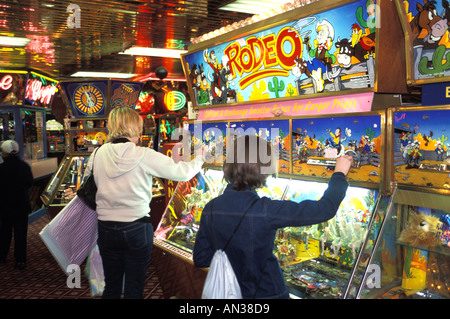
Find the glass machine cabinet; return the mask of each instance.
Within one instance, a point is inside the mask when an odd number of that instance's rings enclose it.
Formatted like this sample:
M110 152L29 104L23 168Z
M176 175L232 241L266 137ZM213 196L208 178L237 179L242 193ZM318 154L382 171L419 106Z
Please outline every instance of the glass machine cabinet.
M350 187L336 217L329 221L318 225L306 227L287 227L278 231L274 245L274 254L279 260L292 298L343 298L349 288L355 264L366 268L373 242L367 239L378 229L382 219L378 207L386 207L384 198L377 191L366 188ZM221 194L225 187L222 170L207 168L190 181L179 183L155 232L155 245L192 264L192 252L200 221L202 209L209 200ZM307 199L317 199L323 192L328 184L278 177L280 178L269 178L266 186L257 191L259 195L274 199L300 201ZM362 253L359 249L367 243L371 244Z
M44 204L47 208L51 217L54 217L72 199L76 196L76 192L80 186L85 169L90 155L95 148L106 142L107 134L107 130L104 124L104 119L92 119L86 120L76 119L78 120L66 121L65 140L65 153L56 172L43 192L41 198Z

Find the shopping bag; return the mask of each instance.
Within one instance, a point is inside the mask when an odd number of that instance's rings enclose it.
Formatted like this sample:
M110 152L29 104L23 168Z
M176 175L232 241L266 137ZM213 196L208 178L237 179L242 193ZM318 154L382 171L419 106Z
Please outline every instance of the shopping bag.
M231 264L225 252L219 249L215 253L211 262L202 293L202 299L242 299L240 287Z
M72 199L54 219L47 225L43 229L39 235L62 269L65 273L70 265L74 264L79 266L85 261L89 254L95 246L97 242L98 233L97 222L97 213L86 205L81 199L77 196Z
M91 290L91 297L98 296L102 296L105 286L105 281L103 269L103 265L101 257L99 250L98 245L96 245L88 257L85 269L85 273L87 278L88 278Z

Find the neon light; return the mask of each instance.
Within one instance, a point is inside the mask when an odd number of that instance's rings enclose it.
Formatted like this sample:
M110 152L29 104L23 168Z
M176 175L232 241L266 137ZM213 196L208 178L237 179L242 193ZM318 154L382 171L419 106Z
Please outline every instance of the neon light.
M29 79L27 82L27 87L26 91L25 98L33 101L37 101L39 100L42 104L46 105L50 103L51 99L56 92L56 86L51 85L43 86L41 81L34 79Z
M11 75L7 75L3 77L0 82L0 88L6 91L10 89L12 85L13 79Z
M164 102L169 111L175 111L180 109L183 108L186 103L186 99L185 95L181 92L177 91L170 91L165 94L164 98Z

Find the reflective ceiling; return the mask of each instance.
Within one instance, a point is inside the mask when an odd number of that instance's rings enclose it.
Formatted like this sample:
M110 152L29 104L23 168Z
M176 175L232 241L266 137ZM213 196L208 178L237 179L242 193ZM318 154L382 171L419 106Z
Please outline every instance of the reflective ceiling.
M24 48L17 48L0 46L0 67L15 68L33 68L63 79L80 70L87 71L124 72L142 75L151 73L159 66L164 66L169 72L168 78L184 76L179 60L163 58L137 58L118 53L134 45L164 48L186 49L191 39L251 16L246 14L218 10L218 7L230 1L208 0L150 0L124 1L74 0L70 1L54 0L0 0L0 35L31 38L33 40Z

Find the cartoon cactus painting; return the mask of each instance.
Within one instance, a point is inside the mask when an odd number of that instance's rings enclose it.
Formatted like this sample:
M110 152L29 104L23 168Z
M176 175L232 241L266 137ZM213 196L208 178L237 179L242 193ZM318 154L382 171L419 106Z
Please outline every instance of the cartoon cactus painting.
M285 85L283 81L278 82L278 78L277 77L273 77L273 86L271 82L268 83L268 87L269 91L274 92L277 99L278 97L279 99L279 92L283 91L285 87Z
M286 90L286 95L284 96L292 96L297 95L297 91L296 88L293 87L291 83L290 82Z
M367 128L365 130L366 135L370 138L371 141L374 138L376 133L375 132L371 127Z
M439 137L438 139L442 144L446 144L445 143L448 139L448 137L443 134L442 133L442 137Z
M433 68L429 68L428 65L429 61L427 57L422 57L418 65L418 68L421 74L437 74L442 73L450 68L450 51L446 54L444 60L444 55L447 48L443 45L438 46L433 54L432 60L432 64Z

